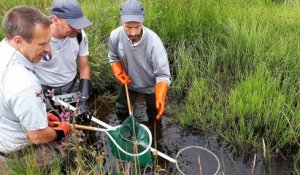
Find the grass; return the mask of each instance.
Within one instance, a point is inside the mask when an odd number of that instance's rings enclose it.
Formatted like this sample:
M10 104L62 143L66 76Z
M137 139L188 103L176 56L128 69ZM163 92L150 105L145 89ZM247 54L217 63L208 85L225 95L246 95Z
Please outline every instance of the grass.
M300 73L300 5L298 0L213 0L209 1L199 0L167 0L161 1L141 0L146 14L145 26L154 30L162 39L167 49L173 77L173 82L169 92L170 105L184 127L197 129L204 132L211 132L218 136L221 142L225 143L239 153L244 150L254 153L263 147L266 149L265 161L269 163L278 155L289 155L294 157L294 173L300 172L299 160L300 152L298 140L300 139L299 129L300 111L299 101ZM120 25L119 16L119 10L122 0L107 1L81 0L82 7L86 15L93 22L93 26L86 30L89 37L93 87L100 95L111 96L116 84L107 57L108 43L108 37L111 30ZM41 1L23 0L5 0L0 2L1 16L11 7L17 4L27 4L35 6L49 15L50 0ZM263 146L262 138L266 142ZM4 33L0 31L0 37Z
M299 25L299 3L284 1L238 1L212 1L206 2L198 1L197 11L201 14L196 18L192 18L193 23L197 23L198 28L191 28L189 32L193 34L198 33L198 37L186 35L177 48L174 58L175 79L172 92L185 98L184 106L176 111L181 123L187 127L200 128L203 132L212 131L219 135L222 141L232 146L238 152L245 150L254 152L262 147L262 138L266 140L268 154L265 161L272 161L272 157L284 153L297 155L294 150L299 150L298 118L299 82L299 39L299 33L296 29ZM181 31L184 36L184 25ZM185 17L190 18L189 13Z

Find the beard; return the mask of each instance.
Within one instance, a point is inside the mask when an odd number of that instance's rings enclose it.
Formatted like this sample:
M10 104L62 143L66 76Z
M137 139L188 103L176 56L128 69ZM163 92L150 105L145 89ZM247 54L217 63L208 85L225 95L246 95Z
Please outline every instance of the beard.
M129 35L128 38L134 43L136 43L140 41L142 34L141 32L139 35Z

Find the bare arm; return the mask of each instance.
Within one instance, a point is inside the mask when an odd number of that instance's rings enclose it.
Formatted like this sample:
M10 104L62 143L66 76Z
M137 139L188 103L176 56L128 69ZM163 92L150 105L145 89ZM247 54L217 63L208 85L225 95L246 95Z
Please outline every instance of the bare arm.
M80 56L79 59L79 67L80 75L80 79L86 79L90 80L90 68L88 60L88 56Z
M56 137L57 139L56 131L53 129L49 127L46 127L48 128L32 131L28 131L28 135L31 142L35 144L44 144L49 143L55 141Z

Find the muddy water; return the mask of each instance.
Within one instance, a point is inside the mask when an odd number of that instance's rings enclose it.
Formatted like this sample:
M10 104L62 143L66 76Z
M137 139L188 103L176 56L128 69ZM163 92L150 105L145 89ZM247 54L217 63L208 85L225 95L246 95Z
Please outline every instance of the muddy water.
M263 164L262 151L252 155L234 157L221 145L219 143L215 137L203 135L180 127L176 118L167 114L162 118L161 122L154 124L154 122L148 120L143 102L138 102L133 106L134 112L134 116L143 124L149 127L153 135L153 147L173 158L175 158L179 151L189 146L199 146L207 149L213 153L218 159L220 163L220 169L218 174L233 175L266 175L270 174L275 175L280 175L291 174L292 166L291 160L286 159L282 159L270 165ZM210 154L204 153L198 154L199 149L188 152L184 152L186 157L179 160L184 162L179 166L183 166L182 170L188 174L194 175L195 174L208 174L206 175L214 174L218 167L218 163L214 157ZM106 103L96 102L93 108L94 112L98 118L112 126L120 125L124 119L121 119L116 116L113 110L114 106ZM158 161L159 165L167 171L162 171L158 174L180 174L175 165L175 163L171 163L159 156ZM192 164L194 166L196 161L199 161L199 157L195 159L195 154L201 155L201 171L197 170L197 173L193 172ZM106 144L108 151L110 147ZM113 156L109 152L109 156ZM110 166L114 166L112 162ZM156 129L153 128L156 124Z

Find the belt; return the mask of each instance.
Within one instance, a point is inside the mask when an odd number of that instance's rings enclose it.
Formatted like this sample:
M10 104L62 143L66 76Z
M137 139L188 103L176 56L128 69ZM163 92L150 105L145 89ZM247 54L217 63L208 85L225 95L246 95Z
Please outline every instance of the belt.
M77 76L75 76L75 78L70 82L62 86L57 87L53 87L45 85L42 85L42 87L45 93L46 91L47 93L48 88L50 90L54 89L55 91L55 95L62 95L64 93L71 93L73 89L75 84L76 84L77 80ZM67 87L69 88L66 88Z

